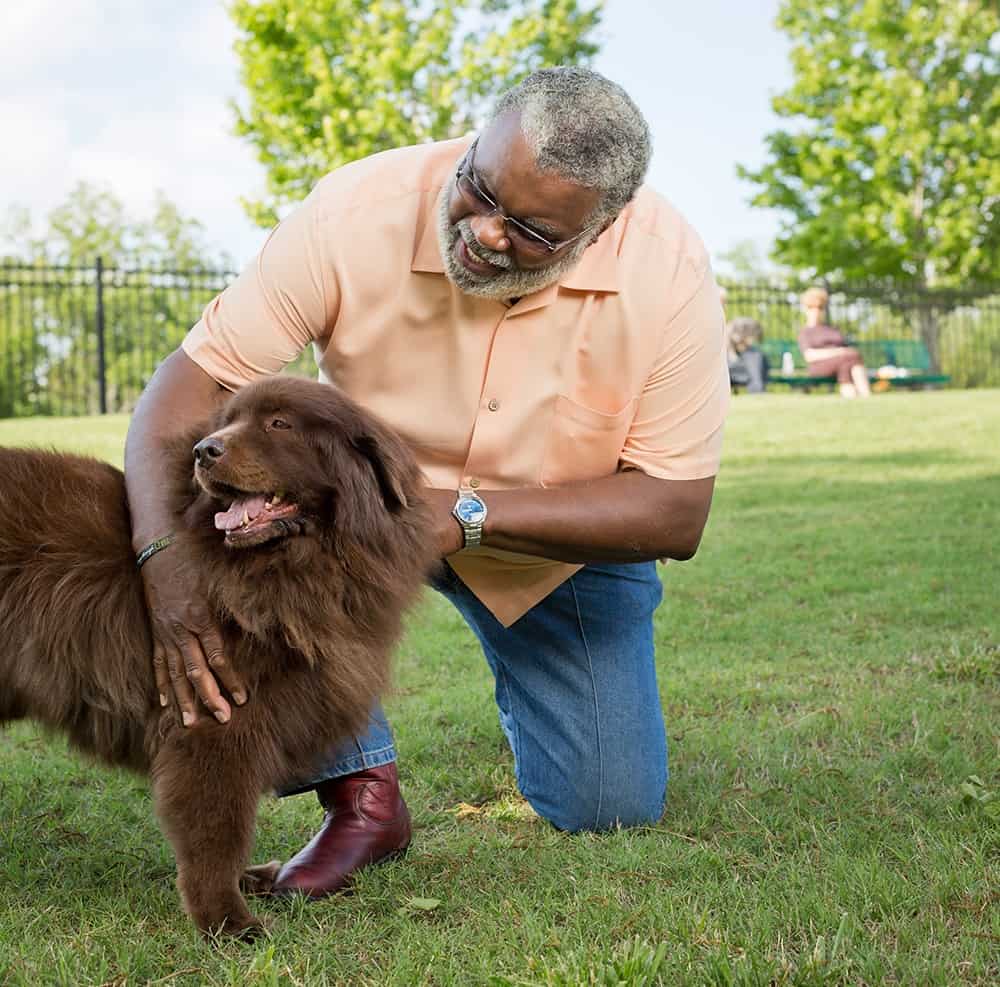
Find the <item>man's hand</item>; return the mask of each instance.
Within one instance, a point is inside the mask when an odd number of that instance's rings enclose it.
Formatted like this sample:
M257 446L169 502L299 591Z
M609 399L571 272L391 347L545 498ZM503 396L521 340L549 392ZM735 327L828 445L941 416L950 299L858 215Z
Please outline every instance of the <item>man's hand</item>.
M431 509L436 531L439 557L444 558L464 548L464 532L452 513L457 497L457 491L429 488L424 491L425 498Z
M168 548L151 558L142 568L143 582L152 625L154 669L161 705L168 706L172 695L184 726L189 727L198 722L201 715L197 700L222 724L230 720L231 706L219 688L220 683L239 706L247 699L245 686L224 652L222 635L203 602L191 598L192 587L197 583L178 560L173 549Z

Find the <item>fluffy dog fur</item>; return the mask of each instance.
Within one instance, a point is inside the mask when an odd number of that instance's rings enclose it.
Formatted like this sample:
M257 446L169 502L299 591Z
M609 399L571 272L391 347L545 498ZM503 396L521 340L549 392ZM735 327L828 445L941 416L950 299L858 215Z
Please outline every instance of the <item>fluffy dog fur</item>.
M257 805L261 793L305 776L335 742L364 725L372 703L387 685L391 655L405 607L412 601L433 559L431 530L415 464L400 440L331 386L287 378L271 378L237 391L223 407L194 463L191 447L206 431L178 443L173 451L175 542L168 550L184 560L222 630L228 655L248 686L250 699L224 726L206 716L193 729L179 727L174 711L161 709L151 668L151 634L140 577L133 554L123 474L105 462L45 451L0 449L0 723L25 717L65 733L74 745L104 761L150 774L158 816L175 852L182 903L201 930L247 935L259 927L240 892L239 881L249 859Z

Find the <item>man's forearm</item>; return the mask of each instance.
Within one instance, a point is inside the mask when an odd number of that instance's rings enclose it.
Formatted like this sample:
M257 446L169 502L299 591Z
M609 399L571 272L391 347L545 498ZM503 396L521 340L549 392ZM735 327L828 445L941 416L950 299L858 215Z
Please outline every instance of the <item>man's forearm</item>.
M666 557L687 560L696 552L711 504L714 478L684 481L659 480L635 470L588 482L541 490L483 491L482 496L489 509L484 529L483 545L572 563L637 562Z
M125 446L125 476L133 530L133 544L137 551L155 539L167 533L171 520L167 500L169 489L164 452L165 444L200 423L206 421L225 398L226 392L179 349L162 363L147 386L132 416Z

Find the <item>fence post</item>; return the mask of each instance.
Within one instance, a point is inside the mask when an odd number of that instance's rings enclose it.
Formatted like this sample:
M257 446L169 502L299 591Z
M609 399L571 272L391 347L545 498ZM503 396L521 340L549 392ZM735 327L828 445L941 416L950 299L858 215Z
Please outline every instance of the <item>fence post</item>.
M107 413L106 363L105 346L105 321L103 280L104 266L102 257L98 256L96 260L96 327L99 410L102 415Z

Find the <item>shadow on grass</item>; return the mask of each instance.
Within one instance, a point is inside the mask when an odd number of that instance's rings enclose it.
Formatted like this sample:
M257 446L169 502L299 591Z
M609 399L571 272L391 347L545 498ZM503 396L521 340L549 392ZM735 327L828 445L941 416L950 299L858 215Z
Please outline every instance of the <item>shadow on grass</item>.
M853 469L860 469L882 466L894 471L937 466L947 468L979 462L977 457L946 447L929 449L925 448L902 451L898 448L889 448L881 452L858 453L847 451L835 453L812 452L806 453L795 451L769 450L765 461L762 456L737 452L726 456L724 470L739 469L747 466L778 464L782 470L790 469L797 471L805 467L810 470L844 466Z

